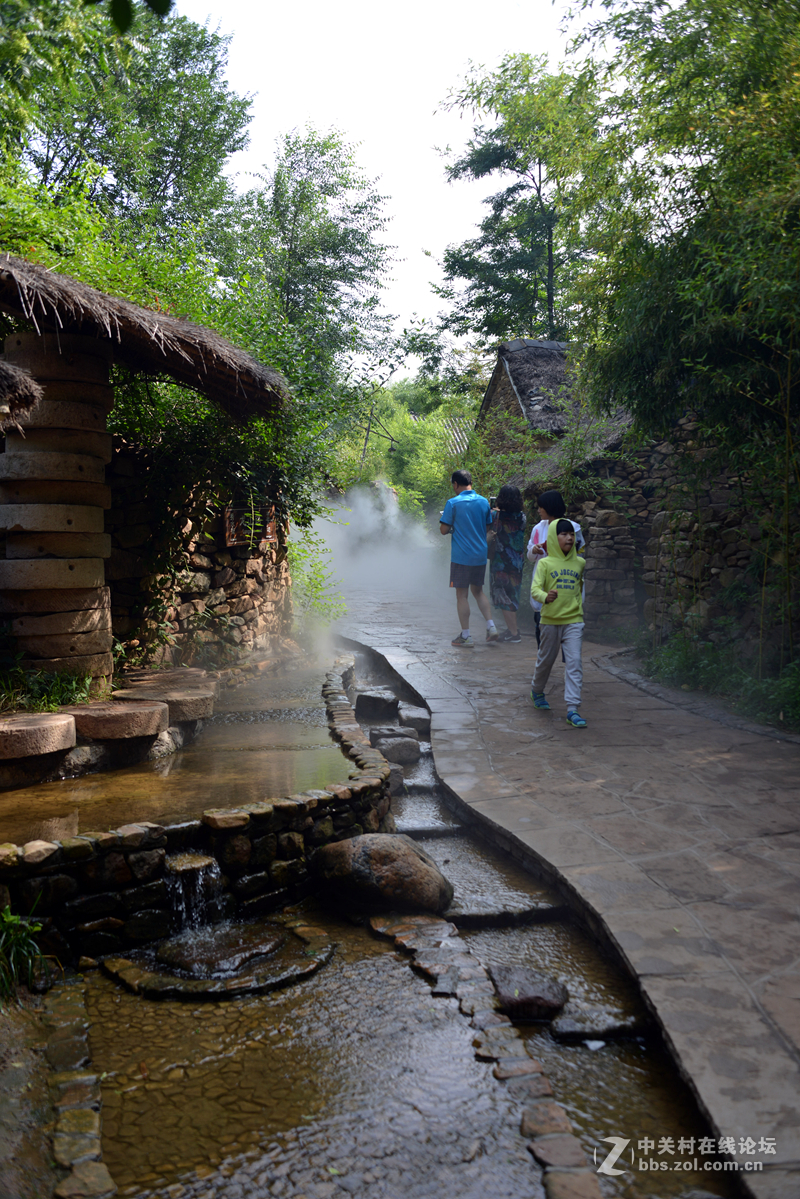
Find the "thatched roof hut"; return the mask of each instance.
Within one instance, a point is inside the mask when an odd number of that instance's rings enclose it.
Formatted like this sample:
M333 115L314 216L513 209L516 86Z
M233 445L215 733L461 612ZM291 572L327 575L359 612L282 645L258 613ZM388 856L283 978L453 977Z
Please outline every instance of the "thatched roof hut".
M532 496L552 485L567 471L580 477L591 474L602 462L605 456L618 450L632 418L622 410L609 416L600 416L582 407L572 391L568 359L568 343L521 338L499 345L497 363L483 399L477 420L478 425L492 412L509 412L524 416L531 430L532 439L540 451L529 465L508 481L520 487L527 495ZM567 430L571 437L561 442Z
M113 343L115 361L155 376L166 376L209 397L237 420L274 414L289 394L283 377L207 328L109 296L89 286L35 264L7 255L0 255L0 309L33 325L37 332L68 333L106 339Z
M479 423L491 408L500 407L523 413L533 432L546 437L558 437L564 432L571 399L567 359L567 343L535 339L522 338L499 345L498 360L485 394L478 417Z
M41 398L44 390L27 371L0 360L0 433L17 424L20 418L28 414Z

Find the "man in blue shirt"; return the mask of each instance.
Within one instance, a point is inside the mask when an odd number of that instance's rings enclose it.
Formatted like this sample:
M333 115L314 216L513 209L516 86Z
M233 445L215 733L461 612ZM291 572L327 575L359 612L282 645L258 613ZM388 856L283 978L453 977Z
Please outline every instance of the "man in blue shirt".
M448 500L441 515L440 528L441 535L452 535L451 552L450 585L456 589L457 610L462 632L450 643L457 648L473 648L474 643L469 630L470 615L469 594L470 588L487 626L486 641L497 641L499 636L494 622L491 617L491 607L483 589L487 559L487 531L494 521L489 502L472 489L472 476L468 470L457 470L450 476L455 495Z

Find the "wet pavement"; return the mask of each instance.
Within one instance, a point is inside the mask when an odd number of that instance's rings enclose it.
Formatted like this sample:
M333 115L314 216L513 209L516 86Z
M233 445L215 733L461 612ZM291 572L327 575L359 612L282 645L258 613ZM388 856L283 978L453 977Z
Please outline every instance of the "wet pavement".
M320 693L320 667L308 665L264 676L222 693L212 718L206 722L198 739L174 756L120 770L0 793L0 823L4 840L21 844L32 839L59 840L87 831L114 828L129 820L148 820L161 824L199 817L204 810L285 795L345 781L352 766L328 734L326 710Z
M616 647L584 643L584 730L573 730L564 722L563 677L558 664L548 686L552 713L534 712L528 695L537 646L530 634L518 645L483 645L482 621L473 619L474 651L454 649L448 643L457 630L453 593L446 586L446 563L441 564L441 590L429 590L421 604L416 579L400 574L390 589L375 583L373 571L349 572L346 592L351 612L339 624L340 633L381 653L402 679L427 700L433 715L432 744L439 775L464 812L540 867L595 918L637 978L666 1035L673 1053L719 1136L735 1136L738 1161L741 1142L772 1143L776 1152L761 1152L765 1173L746 1177L746 1187L761 1199L785 1199L800 1191L800 925L798 918L798 877L800 873L800 746L731 728L641 692L606 672L600 660Z

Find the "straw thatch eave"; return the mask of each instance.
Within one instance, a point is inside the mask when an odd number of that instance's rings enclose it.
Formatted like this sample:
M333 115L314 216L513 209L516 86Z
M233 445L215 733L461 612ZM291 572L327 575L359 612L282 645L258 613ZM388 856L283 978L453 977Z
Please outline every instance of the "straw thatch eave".
M0 359L0 433L4 432L7 428L17 426L20 419L30 413L43 395L43 389L33 378L28 371L10 364Z
M209 397L237 420L274 415L288 396L288 387L282 377L208 328L115 298L68 277L7 254L0 256L0 309L33 325L37 332L70 333L105 339L113 343L114 360L136 371L169 378Z

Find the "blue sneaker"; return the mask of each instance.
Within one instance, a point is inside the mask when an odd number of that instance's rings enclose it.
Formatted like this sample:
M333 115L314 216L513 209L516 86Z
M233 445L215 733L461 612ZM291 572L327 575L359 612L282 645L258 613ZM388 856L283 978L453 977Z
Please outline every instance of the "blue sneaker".
M535 708L542 711L550 711L550 706L544 693L536 693L531 688L531 698Z
M584 728L587 724L586 720L581 716L579 712L574 710L568 712L566 718L567 723L576 728Z

